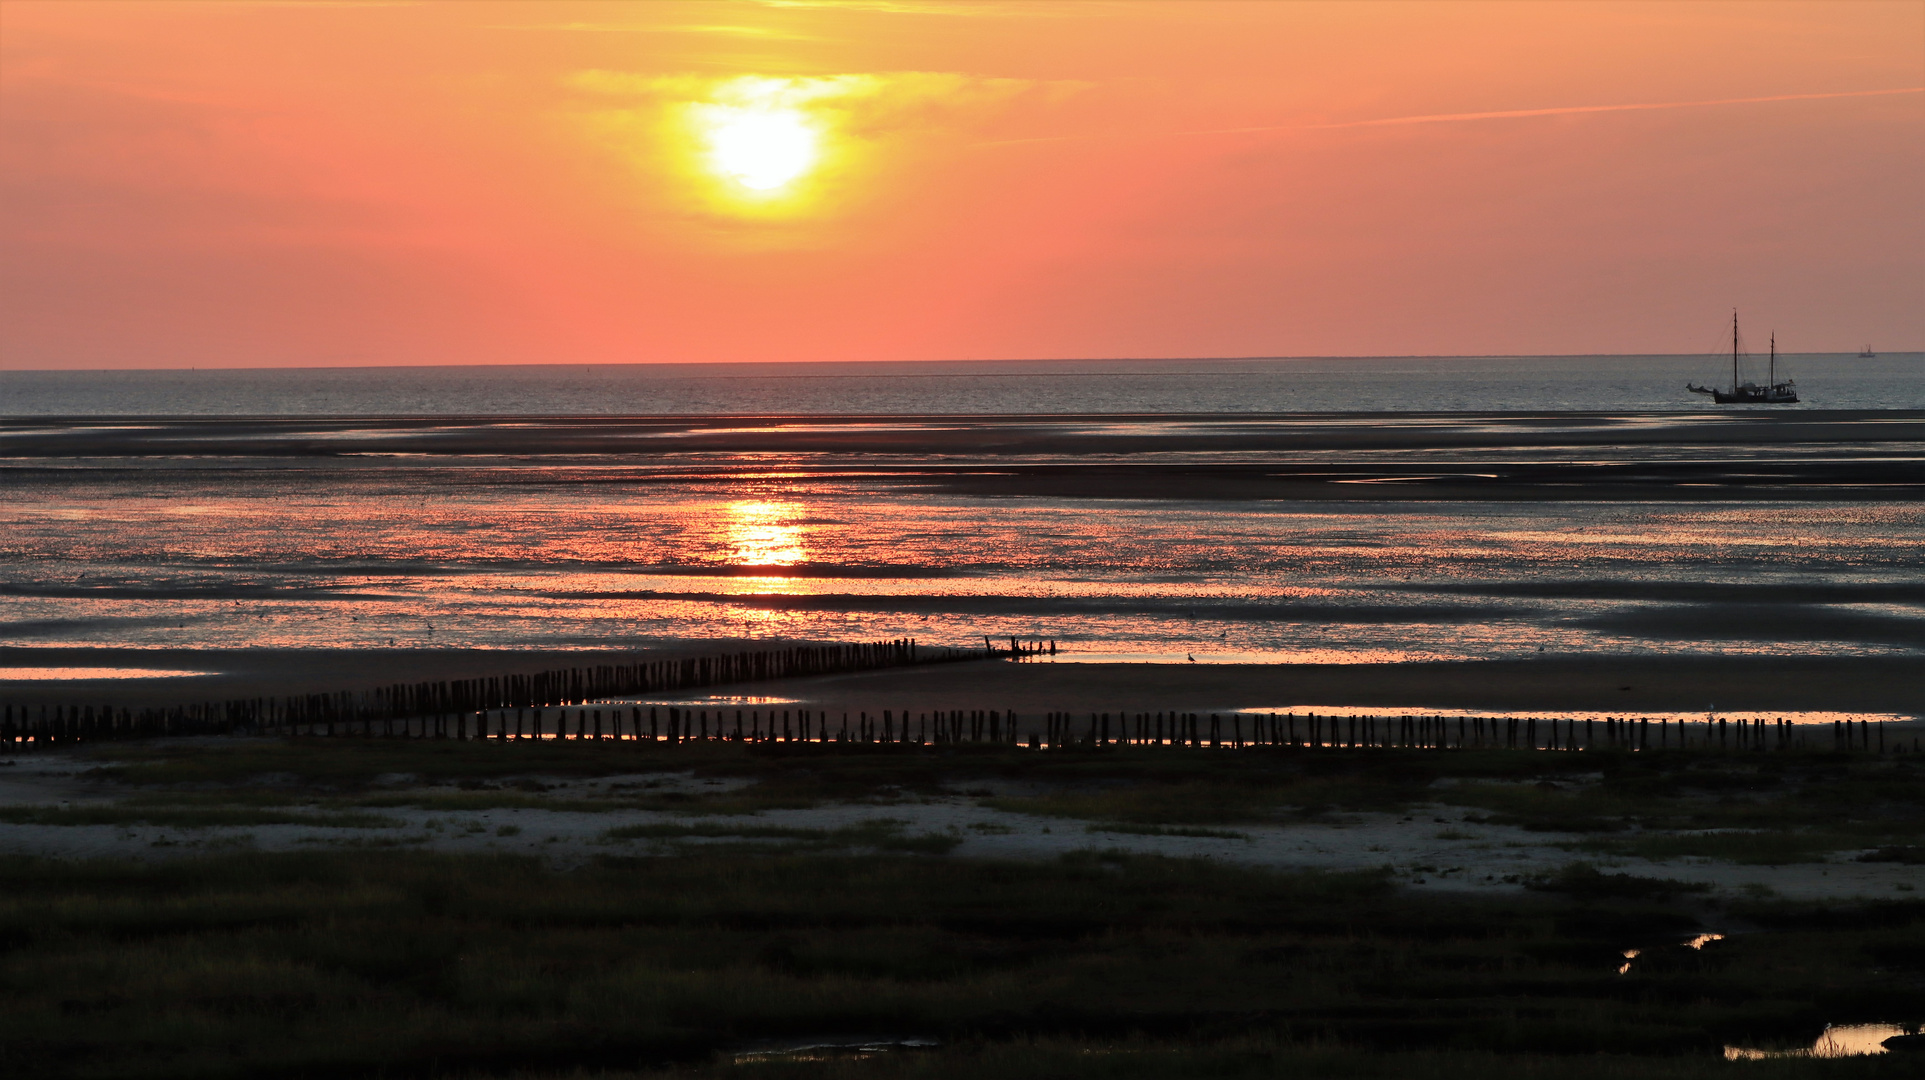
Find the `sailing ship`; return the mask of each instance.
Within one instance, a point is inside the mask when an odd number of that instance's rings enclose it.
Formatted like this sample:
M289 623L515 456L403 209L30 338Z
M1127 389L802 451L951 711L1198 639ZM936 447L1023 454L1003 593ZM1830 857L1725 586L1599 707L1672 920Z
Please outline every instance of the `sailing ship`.
M1877 355L1869 344L1867 343L1857 356L1862 359L1876 358Z
M1741 349L1737 313L1734 309L1732 325L1732 382L1729 390L1688 384L1687 391L1711 396L1717 404L1737 403L1766 404L1797 403L1799 399L1794 380L1776 381L1775 330L1772 335L1768 379L1763 385L1751 382L1740 382L1740 363Z

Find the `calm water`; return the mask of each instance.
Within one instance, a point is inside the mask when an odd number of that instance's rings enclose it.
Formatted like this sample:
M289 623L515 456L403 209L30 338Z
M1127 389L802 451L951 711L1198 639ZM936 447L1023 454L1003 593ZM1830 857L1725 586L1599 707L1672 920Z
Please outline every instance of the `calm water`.
M1708 399L1684 391L1684 384L1729 382L1729 359L1702 355L1641 357L1333 358L1266 360L985 362L965 364L768 364L55 372L0 372L0 416L269 415L507 415L712 414L725 415L1312 412L1561 410L1686 411L1704 408ZM1925 409L1925 352L1862 359L1844 353L1782 356L1779 374L1799 381L1804 409Z
M1726 498L1704 495L1706 468L1737 475L1767 460L1826 469L1861 461L1925 476L1916 441L1704 443L1732 425L1677 412L1706 406L1677 386L1706 374L1682 358L1263 362L959 368L515 369L0 374L0 413L27 419L0 429L0 644L180 647L596 647L696 638L918 639L952 645L1013 636L1056 640L1084 654L1165 659L1366 661L1576 652L1922 653L1925 638L1925 502L1866 493L1789 498L1771 484ZM1142 417L1092 425L899 419L794 428L771 442L723 423L688 437L643 435L584 451L569 432L514 419L568 413L861 414L1246 412L1292 409L1610 408L1617 416L1513 432L1497 419L1301 418L1272 425ZM206 425L106 425L31 417L138 415L499 415L491 423L393 431L351 424L290 438L248 429L217 445L182 442ZM1817 406L1925 405L1919 356L1791 359ZM1581 477L1552 498L1437 496L1400 484L1454 469L1471 478L1554 464ZM997 483L1011 462L1072 483L1090 469L1161 469L1117 498ZM1259 485L1305 463L1377 469L1339 497L1266 496ZM1673 472L1663 486L1588 498L1581 475L1627 465ZM77 456L43 441L102 432L146 438ZM1245 486L1212 488L1229 468ZM1220 447L1197 433L1239 432Z

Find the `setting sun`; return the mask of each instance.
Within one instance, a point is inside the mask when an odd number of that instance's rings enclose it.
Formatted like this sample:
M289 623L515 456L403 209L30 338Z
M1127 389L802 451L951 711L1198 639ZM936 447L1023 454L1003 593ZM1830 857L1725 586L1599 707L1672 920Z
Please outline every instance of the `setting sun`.
M811 169L819 157L817 132L804 115L795 109L724 106L703 106L697 114L707 145L707 162L716 174L754 191L772 191L788 185Z

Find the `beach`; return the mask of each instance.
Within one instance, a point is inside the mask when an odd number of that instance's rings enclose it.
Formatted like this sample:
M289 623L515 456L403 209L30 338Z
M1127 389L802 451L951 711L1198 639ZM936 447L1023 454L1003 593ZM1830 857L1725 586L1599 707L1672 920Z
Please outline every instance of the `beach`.
M1373 664L1081 663L1064 653L1055 659L995 660L733 684L664 697L766 702L831 710L1008 710L1031 719L1046 711L1158 711L1247 712L1353 706L1414 713L1430 710L1540 711L1546 715L1595 716L1634 711L1659 711L1692 715L1833 712L1914 718L1925 704L1925 671L1908 657L1541 657L1513 660ZM781 648L782 642L690 642L665 650L572 652L290 650L0 649L0 669L120 668L134 678L10 680L4 684L7 701L20 704L167 705L272 695L372 690L393 683L486 677L714 654L739 648ZM153 668L211 673L143 680L136 673Z

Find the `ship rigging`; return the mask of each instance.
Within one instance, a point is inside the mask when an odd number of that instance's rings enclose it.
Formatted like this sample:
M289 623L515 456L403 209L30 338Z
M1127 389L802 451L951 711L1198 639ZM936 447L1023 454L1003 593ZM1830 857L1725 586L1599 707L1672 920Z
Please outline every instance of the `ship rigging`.
M1688 383L1686 389L1691 392L1712 396L1715 403L1784 404L1799 402L1795 381L1790 379L1780 382L1776 380L1775 330L1771 336L1770 356L1767 381L1762 385L1751 382L1741 382L1740 364L1741 350L1738 317L1735 308L1732 321L1731 384L1729 389L1700 386Z

